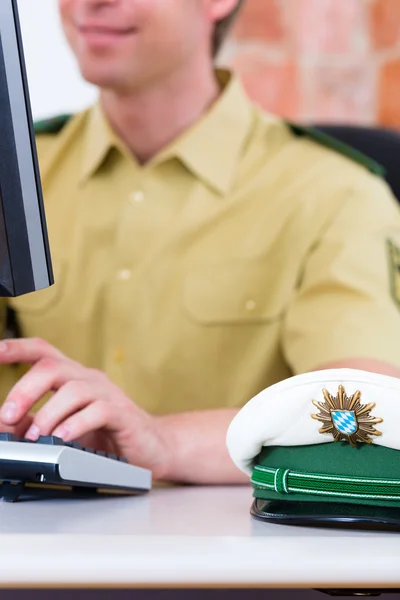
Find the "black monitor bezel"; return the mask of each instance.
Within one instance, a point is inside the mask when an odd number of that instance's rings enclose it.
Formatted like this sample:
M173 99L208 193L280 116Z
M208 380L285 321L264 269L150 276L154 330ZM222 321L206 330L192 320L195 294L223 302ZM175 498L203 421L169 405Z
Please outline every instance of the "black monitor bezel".
M0 296L17 296L50 286L54 281L41 181L30 98L17 0L1 0L2 3L10 2L0 15L4 21L0 23L0 190L1 197L0 226L5 234L4 249L8 249L8 258L2 257L6 262L0 273L9 275L0 282ZM17 44L17 64L12 66L13 77L20 77L20 87L24 98L10 98L10 86L7 73L11 65L6 65L3 43L4 27L13 27ZM24 134L29 140L26 157L18 155L14 120L16 111L22 105L24 113L17 126L23 127L28 124ZM22 159L31 161L35 190L30 187L28 195L23 188L20 172L20 163ZM36 205L28 204L36 212L35 224L30 223L30 237L27 226L26 203L34 201ZM41 250L36 253L33 265L32 258L32 251ZM39 266L37 256L41 257ZM33 244L41 244L32 248Z

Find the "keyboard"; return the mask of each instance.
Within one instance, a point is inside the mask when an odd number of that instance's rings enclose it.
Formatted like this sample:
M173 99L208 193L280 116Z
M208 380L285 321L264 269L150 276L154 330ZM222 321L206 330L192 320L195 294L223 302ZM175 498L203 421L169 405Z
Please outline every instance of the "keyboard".
M40 436L36 442L8 433L0 433L0 498L12 503L24 496L38 496L53 497L57 495L79 497L103 494L133 494L149 492L152 485L152 471L132 465L123 457L85 447L75 442L65 442L60 438L53 436Z

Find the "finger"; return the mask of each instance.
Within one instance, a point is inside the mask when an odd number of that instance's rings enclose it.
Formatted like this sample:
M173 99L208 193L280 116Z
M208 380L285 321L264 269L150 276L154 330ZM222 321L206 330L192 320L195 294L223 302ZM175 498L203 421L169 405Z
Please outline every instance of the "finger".
M32 423L34 415L28 414L15 426L10 426L0 421L0 432L3 432L15 434L18 437L24 437L25 433Z
M11 425L17 423L25 414L31 410L35 403L41 399L48 392L59 389L63 385L70 380L75 380L84 378L85 374L85 369L80 365L63 357L61 360L58 358L45 358L38 362L25 374L21 378L13 387L9 393L0 411L0 418L6 423Z
M21 339L16 339L4 340L0 342L0 364L25 363L34 363L44 358L59 358L64 357L62 353L47 342L39 338L23 338Z
M98 395L91 384L84 381L69 381L64 385L53 396L38 412L34 417L33 423L25 435L29 439L36 440L41 435L50 435L52 431L69 417L96 400Z
M111 409L110 404L102 401L97 401L89 404L82 410L76 413L70 417L53 431L52 435L60 437L66 441L76 440L89 433L104 428L109 424L111 417Z

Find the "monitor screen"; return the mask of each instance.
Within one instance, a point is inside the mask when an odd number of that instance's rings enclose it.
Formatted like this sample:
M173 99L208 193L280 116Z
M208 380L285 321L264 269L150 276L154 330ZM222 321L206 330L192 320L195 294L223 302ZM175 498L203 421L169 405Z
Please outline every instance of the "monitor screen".
M48 287L54 283L44 209L33 124L18 12L17 0L0 0L0 297L18 296Z

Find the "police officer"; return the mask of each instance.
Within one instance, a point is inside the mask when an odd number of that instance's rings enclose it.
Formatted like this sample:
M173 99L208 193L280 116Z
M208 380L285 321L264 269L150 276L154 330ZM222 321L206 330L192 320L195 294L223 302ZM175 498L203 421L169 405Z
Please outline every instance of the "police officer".
M238 0L170 0L158 3L139 0L58 0L64 29L84 78L100 89L99 103L80 114L39 124L37 138L56 284L51 288L9 301L17 316L22 338L5 340L0 351L1 379L5 401L0 414L2 427L33 439L51 434L126 455L131 462L153 469L154 479L203 483L233 483L247 480L230 459L225 444L225 431L238 409L259 391L291 375L323 368L349 367L396 376L400 375L400 292L399 279L400 216L396 201L371 161L344 155L328 139L322 143L310 134L254 107L235 76L227 71L214 71L213 56L239 6Z

